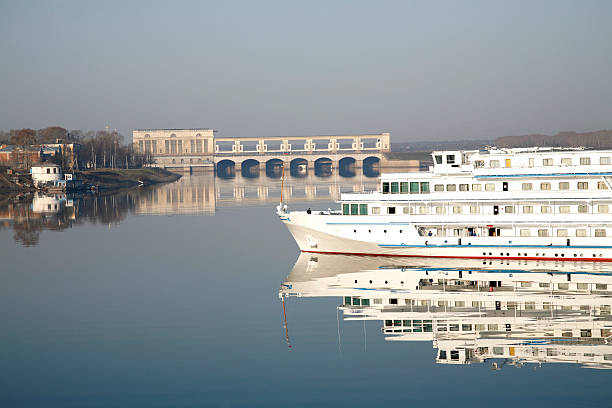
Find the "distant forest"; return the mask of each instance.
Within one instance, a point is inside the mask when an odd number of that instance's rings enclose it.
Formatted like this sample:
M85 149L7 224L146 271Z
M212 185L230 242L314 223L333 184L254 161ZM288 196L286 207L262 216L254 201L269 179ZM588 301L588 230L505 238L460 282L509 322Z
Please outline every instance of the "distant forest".
M507 147L530 147L534 146L545 147L577 147L582 146L590 148L612 148L612 130L601 130L592 132L570 132L568 131L560 132L555 135L534 134L517 136L505 136L490 140L435 141L407 142L391 143L391 147L394 152L445 150L459 149L463 150L478 149L488 146Z

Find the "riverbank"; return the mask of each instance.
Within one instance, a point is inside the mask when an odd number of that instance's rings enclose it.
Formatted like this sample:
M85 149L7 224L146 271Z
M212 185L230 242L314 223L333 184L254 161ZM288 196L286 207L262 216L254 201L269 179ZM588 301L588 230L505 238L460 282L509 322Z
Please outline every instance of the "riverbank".
M181 175L159 168L141 168L137 169L103 169L79 171L75 172L75 176L86 184L94 185L100 190L116 190L156 184L172 182L179 179Z

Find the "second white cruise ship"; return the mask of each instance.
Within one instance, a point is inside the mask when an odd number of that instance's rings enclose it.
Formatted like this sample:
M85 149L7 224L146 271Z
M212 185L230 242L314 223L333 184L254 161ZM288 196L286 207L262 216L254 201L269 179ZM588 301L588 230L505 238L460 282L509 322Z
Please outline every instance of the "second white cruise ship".
M434 164L427 172L390 174L382 175L379 190L374 192L342 194L340 211L288 211L280 205L278 213L303 252L308 252L395 256L612 262L612 150L534 148L525 149L490 149L478 151L436 151L432 153Z

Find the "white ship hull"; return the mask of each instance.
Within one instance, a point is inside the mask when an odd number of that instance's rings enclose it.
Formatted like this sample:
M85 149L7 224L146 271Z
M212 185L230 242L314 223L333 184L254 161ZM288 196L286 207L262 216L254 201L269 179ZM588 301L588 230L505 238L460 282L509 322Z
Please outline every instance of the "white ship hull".
M280 215L302 252L317 253L380 256L453 258L458 259L481 259L485 261L490 259L527 260L587 262L612 262L612 239L595 237L582 238L532 237L448 237L420 236L415 226L408 222L388 222L380 217L373 221L365 217L360 217L359 222L347 222L347 216L311 214L304 212L293 212Z

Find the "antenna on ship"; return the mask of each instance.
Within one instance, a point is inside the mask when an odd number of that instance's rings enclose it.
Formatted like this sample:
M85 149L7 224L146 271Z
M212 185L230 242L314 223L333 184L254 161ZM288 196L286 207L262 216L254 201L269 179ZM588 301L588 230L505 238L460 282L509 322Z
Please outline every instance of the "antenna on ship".
M292 350L292 346L291 346L288 332L288 328L286 316L285 303L285 297L283 294L282 299L282 307L283 311L284 325L286 341L288 346L289 352Z

